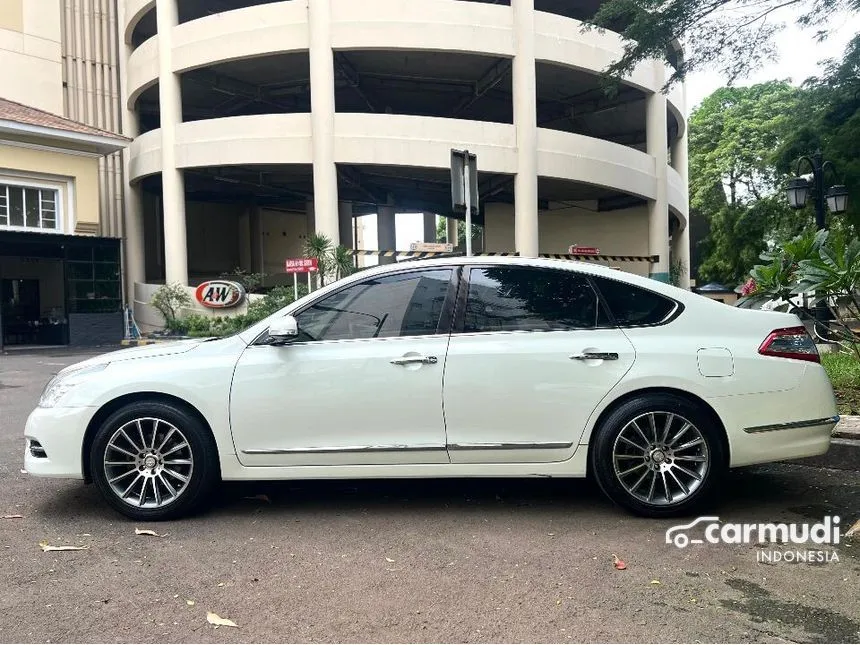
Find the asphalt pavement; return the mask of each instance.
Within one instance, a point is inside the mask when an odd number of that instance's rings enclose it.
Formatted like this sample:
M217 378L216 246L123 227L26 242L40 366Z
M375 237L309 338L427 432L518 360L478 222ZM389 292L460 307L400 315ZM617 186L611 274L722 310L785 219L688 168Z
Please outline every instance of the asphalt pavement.
M190 519L156 524L132 523L107 508L94 488L77 481L38 479L23 473L23 424L51 373L85 356L59 351L0 355L0 596L0 641L9 642L697 642L860 642L860 539L843 541L835 550L839 562L763 564L757 561L758 545L693 544L682 550L665 543L665 531L678 521L637 519L614 507L588 481L548 480L337 481L223 484L209 512ZM728 522L815 522L832 513L841 516L843 531L860 517L860 473L779 464L733 471L713 514ZM43 552L39 543L87 547L79 551ZM215 628L207 622L208 611L239 625ZM135 534L135 529L151 529L164 537ZM626 564L626 570L614 568L613 554Z

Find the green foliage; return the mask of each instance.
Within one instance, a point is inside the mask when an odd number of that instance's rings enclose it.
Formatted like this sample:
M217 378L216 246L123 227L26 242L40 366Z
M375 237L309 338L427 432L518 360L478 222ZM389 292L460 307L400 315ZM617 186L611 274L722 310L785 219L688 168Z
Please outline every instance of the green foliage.
M191 313L176 322L179 332L194 337L202 337L225 336L240 332L255 324L286 306L294 302L294 290L292 286L280 286L272 289L263 297L250 303L245 314L233 316L207 316L197 313ZM303 297L308 294L307 285L298 285L299 298Z
M710 231L707 239L701 243L701 259L697 276L700 282L716 281L731 284L739 283L767 246L792 238L809 226L811 219L808 213L798 213L789 209L784 196L785 175L777 168L775 151L792 131L791 116L799 101L800 91L784 82L774 81L742 88L721 88L706 98L690 117L690 207L708 221Z
M332 269L332 260L333 244L330 238L322 234L316 233L312 233L307 239L305 243L304 250L305 257L318 259L318 270L317 277L320 286L324 286L326 277Z
M349 275L357 271L354 256L347 247L340 245L333 249L330 255L331 265L334 271L336 278L340 279Z
M447 218L441 217L437 222L436 237L436 241L442 243L447 242ZM454 247L461 247L465 248L466 236L466 228L465 221L457 220L457 242ZM473 244L481 240L483 235L483 227L473 223L472 226L472 238Z
M266 273L260 273L248 272L241 268L237 267L231 272L221 274L220 278L239 282L244 288L247 293L252 293L261 286L266 276Z
M686 74L696 70L718 71L730 81L745 77L775 57L774 35L784 27L780 18L792 18L801 27L815 27L820 40L827 36L828 21L841 21L844 12L860 11L860 0L608 0L602 4L590 22L595 26L620 32L625 42L624 55L607 68L606 73L616 79L629 75L639 63L655 58L662 58L675 65L675 70L667 82L667 87L684 78ZM685 52L681 60L675 52L675 43L683 38Z
M830 379L834 389L840 414L853 415L860 414L860 360L854 353L840 352L829 352L821 355L821 362Z
M183 333L183 328L179 318L182 309L192 306L192 300L186 288L182 285L177 283L167 284L160 286L153 295L150 303L154 308L160 312L165 321L165 327L170 331L176 333Z

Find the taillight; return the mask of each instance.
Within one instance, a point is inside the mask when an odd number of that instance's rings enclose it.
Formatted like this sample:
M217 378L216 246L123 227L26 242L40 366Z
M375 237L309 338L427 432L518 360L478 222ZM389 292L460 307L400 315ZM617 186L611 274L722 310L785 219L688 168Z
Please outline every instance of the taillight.
M763 355L809 361L819 363L820 357L816 345L804 326L784 328L772 331L759 348L759 353Z

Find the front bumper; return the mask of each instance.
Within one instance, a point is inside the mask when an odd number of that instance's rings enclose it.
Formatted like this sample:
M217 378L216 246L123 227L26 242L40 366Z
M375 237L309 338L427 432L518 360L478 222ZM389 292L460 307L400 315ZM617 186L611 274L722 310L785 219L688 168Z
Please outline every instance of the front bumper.
M36 408L30 415L26 423L24 435L26 440L24 460L25 469L30 475L61 478L83 479L82 449L86 428L98 408L57 408Z

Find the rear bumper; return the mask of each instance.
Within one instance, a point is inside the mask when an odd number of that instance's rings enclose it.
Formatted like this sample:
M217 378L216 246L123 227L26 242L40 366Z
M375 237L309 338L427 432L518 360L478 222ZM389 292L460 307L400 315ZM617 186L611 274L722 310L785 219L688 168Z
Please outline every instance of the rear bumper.
M37 476L64 478L83 479L82 448L86 429L97 408L36 408L30 415L27 421L24 434L26 441L24 459L25 468L29 474ZM43 449L39 451L34 442Z
M832 387L821 365L810 364L806 369L798 387L783 391L712 398L708 400L723 421L726 428L730 451L730 466L734 467L817 456L826 453L830 446L832 431L839 419Z

